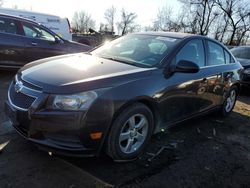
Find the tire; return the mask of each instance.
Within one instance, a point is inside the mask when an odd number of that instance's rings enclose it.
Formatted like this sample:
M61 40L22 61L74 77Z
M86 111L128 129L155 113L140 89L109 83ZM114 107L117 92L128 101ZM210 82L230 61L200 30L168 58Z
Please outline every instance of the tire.
M151 136L153 128L153 115L150 109L145 105L140 103L136 103L128 107L120 113L114 121L111 128L108 138L107 145L107 154L116 161L126 161L136 159L141 153L142 155L143 150L147 144Z
M221 115L224 117L228 116L232 111L235 105L237 98L238 94L238 90L237 86L232 86L226 95L226 96L221 109Z

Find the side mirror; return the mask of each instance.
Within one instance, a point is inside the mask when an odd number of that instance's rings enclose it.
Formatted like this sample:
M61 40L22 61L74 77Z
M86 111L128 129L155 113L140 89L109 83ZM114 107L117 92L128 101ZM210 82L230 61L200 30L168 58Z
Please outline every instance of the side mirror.
M55 42L56 44L60 43L64 43L63 42L59 37L55 37Z
M197 73L200 69L198 65L193 62L185 60L180 60L177 64L174 70L174 72L190 73Z

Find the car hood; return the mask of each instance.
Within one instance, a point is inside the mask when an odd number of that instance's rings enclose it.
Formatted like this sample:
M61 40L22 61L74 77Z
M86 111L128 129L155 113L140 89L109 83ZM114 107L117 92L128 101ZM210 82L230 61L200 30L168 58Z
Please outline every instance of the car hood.
M21 74L21 78L25 81L33 84L42 88L43 92L52 93L73 93L96 89L101 88L112 87L116 85L121 84L135 80L140 79L150 74L153 68L142 68L118 62L80 53L81 54L76 54L66 55L49 58L44 59L33 62L26 65L20 70L18 74Z
M245 59L237 58L237 59L241 64L244 68L249 67L250 67L250 59Z
M70 50L67 50L71 53L75 53L88 51L92 49L92 47L84 44L79 43L72 41L64 41L66 46L70 47L68 49Z

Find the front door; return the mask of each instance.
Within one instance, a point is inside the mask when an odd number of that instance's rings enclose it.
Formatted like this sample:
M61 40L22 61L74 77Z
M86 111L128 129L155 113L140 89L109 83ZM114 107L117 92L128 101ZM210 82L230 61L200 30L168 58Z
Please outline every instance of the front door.
M205 65L205 52L204 48L203 41L199 39L194 39L186 43L183 48L179 51L171 63L171 66L175 66L180 60L184 60L191 61L195 63L200 67L200 71L196 73L183 73L175 72L171 77L166 79L166 87L164 92L165 94L163 97L163 103L161 103L161 108L164 113L164 122L170 123L182 120L193 115L202 111L211 105L211 100L207 100L206 94L208 87L206 73L204 69ZM172 85L170 89L168 85Z
M23 56L24 43L23 39L21 35L19 35L18 24L16 21L7 17L0 17L0 66L3 67L9 68L10 67L17 67L15 68L22 66L25 62L26 61L24 55Z
M66 49L62 49L61 45L51 33L47 31L43 28L29 23L22 23L22 26L25 37L25 45L24 54L27 60L30 62L35 60L44 58L58 55L65 54Z

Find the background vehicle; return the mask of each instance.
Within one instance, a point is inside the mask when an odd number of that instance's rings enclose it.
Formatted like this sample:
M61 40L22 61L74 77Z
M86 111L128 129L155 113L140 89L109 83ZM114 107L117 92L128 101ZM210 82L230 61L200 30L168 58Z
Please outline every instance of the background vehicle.
M232 49L231 50L232 54L234 55L244 68L243 74L241 76L241 81L243 85L250 87L250 46L239 46L241 47L236 47Z
M89 46L69 41L63 39L47 28L37 23L23 18L11 16L0 14L0 67L9 69L10 68L20 68L25 64L32 61L43 58L59 55L71 53L83 52L89 50L90 48Z
M21 17L29 19L42 25L43 25L51 30L55 33L62 38L66 40L72 40L72 37L70 24L68 19L66 18L61 18L58 16L47 14L30 11L26 11L22 10L14 9L0 8L0 14L6 14Z
M86 54L61 56L37 61L27 65L20 69L10 86L5 108L6 112L17 131L25 137L47 151L73 155L98 155L103 147L114 160L124 160L133 159L142 153L151 135L172 126L177 123L208 112L212 110L219 110L223 116L228 115L234 108L240 86L239 73L243 68L233 57L224 46L214 40L201 36L176 33L156 33L152 32L127 35L102 46Z

